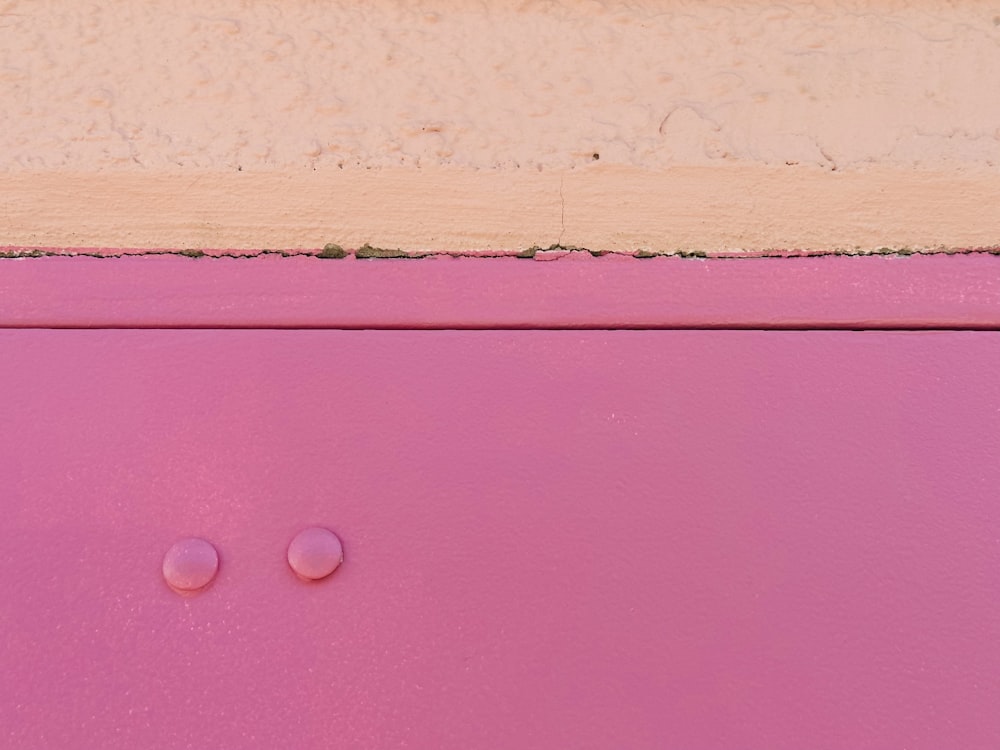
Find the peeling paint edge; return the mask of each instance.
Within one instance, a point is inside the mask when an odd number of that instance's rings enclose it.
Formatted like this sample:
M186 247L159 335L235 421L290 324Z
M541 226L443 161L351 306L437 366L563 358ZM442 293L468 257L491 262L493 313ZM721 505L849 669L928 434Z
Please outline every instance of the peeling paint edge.
M860 257L871 256L891 256L966 255L977 254L1000 255L1000 244L988 246L963 248L938 247L924 248L896 247L887 246L874 249L857 248L828 250L787 249L710 251L681 249L660 251L641 249L629 251L596 250L583 247L554 244L544 247L538 245L519 250L483 250L449 251L413 250L375 246L367 243L356 248L347 249L337 243L329 243L320 249L292 249L208 250L184 248L156 249L46 247L0 246L0 259L22 259L46 257L70 257L113 258L171 256L195 259L249 259L265 257L308 257L337 260L349 259L362 260L395 259L409 260L432 258L511 258L550 261L569 256L598 258L608 256L646 260L665 257L683 258L743 260L763 258L812 258L834 256Z

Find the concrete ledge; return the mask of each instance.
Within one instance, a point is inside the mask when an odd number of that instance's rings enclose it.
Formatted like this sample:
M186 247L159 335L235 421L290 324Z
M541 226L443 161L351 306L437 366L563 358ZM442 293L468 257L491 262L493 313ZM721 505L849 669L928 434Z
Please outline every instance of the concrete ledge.
M973 174L874 168L863 172L827 173L817 170L756 166L723 168L685 167L657 171L622 166L555 172L390 169L301 173L19 173L0 175L3 203L1 245L31 247L315 250L333 242L351 250L366 244L409 251L469 252L512 251L558 244L608 251L782 254L792 251L878 251L882 249L930 250L985 247L1000 245L1000 174Z

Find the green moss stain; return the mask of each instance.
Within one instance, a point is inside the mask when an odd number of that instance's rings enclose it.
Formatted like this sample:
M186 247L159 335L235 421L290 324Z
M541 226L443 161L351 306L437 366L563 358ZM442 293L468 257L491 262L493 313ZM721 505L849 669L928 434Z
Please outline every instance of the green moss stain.
M344 259L349 254L340 245L333 243L327 243L320 252L316 254L316 257L327 259Z
M539 252L584 252L588 253L593 257L601 257L611 253L611 251L601 250L595 250L574 246L570 246L554 244L547 247L534 246L524 249L516 253L514 257L528 259L534 258Z
M359 259L413 259L427 257L428 253L409 252L396 248L387 248L375 247L366 243L355 251L355 257Z

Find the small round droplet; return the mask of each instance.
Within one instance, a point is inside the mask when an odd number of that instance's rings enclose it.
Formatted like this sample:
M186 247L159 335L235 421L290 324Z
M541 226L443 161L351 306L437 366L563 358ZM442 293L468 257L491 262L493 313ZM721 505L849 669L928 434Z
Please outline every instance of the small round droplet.
M287 553L288 562L293 571L301 577L308 580L318 580L324 578L334 572L343 560L343 548L340 539L330 530L319 527L312 527L299 532L290 544Z
M218 553L213 545L204 539L196 538L186 538L178 541L168 550L163 560L163 575L167 583L174 589L180 592L191 592L203 588L213 580L217 572L219 563Z

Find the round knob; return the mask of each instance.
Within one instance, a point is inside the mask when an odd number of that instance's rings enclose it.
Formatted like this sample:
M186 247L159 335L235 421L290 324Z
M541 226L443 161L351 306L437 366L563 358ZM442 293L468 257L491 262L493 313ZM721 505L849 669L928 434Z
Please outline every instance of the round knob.
M299 532L290 543L287 553L288 562L293 571L302 578L309 580L317 580L327 577L336 570L343 560L343 548L340 539L329 529L318 527L311 527Z
M163 560L162 570L166 582L174 589L180 592L190 592L204 588L213 580L218 570L219 561L218 554L214 546L206 540L198 538L186 538L178 541L168 550Z

